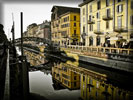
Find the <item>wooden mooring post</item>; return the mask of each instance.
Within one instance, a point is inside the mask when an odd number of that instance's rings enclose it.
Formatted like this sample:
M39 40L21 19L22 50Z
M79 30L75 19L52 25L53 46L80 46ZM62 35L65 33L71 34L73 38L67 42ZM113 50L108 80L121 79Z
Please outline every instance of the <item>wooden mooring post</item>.
M22 79L22 85L23 89L22 87L23 95L23 100L28 100L29 90L29 82L28 69L28 64L26 60L26 58L23 53L23 13L22 11L20 15L21 19L21 55L20 59L21 63L21 69L22 67L21 71L23 71L21 73L22 77L21 75Z

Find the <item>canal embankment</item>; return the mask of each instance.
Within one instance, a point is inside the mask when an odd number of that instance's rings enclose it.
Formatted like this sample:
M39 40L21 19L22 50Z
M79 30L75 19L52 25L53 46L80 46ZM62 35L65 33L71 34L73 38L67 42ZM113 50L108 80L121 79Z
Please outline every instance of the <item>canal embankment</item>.
M123 49L111 48L93 48L89 49L91 48L77 47L79 48L75 47L76 48L72 47L68 47L66 48L62 47L58 52L55 52L53 49L53 53L50 49L51 52L45 52L45 49L44 52L45 56L49 57L47 56L55 57L62 60L67 61L68 59L71 62L75 62L73 63L78 64L80 62L84 63L88 63L98 65L98 67L104 68L107 69L112 69L116 70L121 71L132 73L133 71L133 66L132 68L133 62L133 57L132 50ZM31 51L39 53L41 51L31 50L34 48L30 48ZM25 50L27 48L26 46ZM65 58L66 59L64 59L61 58Z
M70 57L74 58L75 60L76 61L81 62L90 63L102 66L102 68L105 67L105 68L109 68L118 70L132 73L133 71L133 66L132 68L133 63L133 59L132 61L133 56L132 54L128 55L124 54L120 54L112 52L99 52L98 50L92 51L86 50L88 49L83 49L79 50L75 48L76 49L70 48L61 48L61 51L65 53L61 53L61 55L62 55L69 58ZM100 48L105 51L104 49L106 48ZM117 49L115 49L115 52L117 52Z

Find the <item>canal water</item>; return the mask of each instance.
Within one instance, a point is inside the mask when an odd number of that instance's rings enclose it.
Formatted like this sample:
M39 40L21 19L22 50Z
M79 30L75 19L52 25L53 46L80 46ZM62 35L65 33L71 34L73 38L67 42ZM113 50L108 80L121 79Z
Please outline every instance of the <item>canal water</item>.
M38 95L45 98L44 100L133 100L133 93L132 78L131 74L126 73L112 70L110 69L104 69L100 66L93 65L80 62L76 63L69 61L62 62L60 59L60 61L55 58L50 58L53 60L45 59L48 58L43 55L45 54L43 54L32 52L28 50L24 50L24 53L26 56L31 65L29 69L29 75L30 93Z

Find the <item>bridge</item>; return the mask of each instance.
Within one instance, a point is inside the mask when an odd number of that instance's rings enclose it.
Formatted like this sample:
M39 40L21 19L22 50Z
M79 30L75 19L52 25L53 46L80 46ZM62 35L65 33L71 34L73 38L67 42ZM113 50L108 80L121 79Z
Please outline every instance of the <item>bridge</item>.
M38 37L23 37L23 42L33 41L31 42L33 42L46 44L51 45L52 43L53 42L49 39L42 38ZM19 39L15 39L15 44L19 44L21 42L21 38L17 38Z

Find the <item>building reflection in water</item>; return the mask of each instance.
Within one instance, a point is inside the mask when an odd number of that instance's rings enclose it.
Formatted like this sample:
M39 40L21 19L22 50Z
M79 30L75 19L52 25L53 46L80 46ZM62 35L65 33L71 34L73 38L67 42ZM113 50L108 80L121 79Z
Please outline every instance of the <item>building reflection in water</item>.
M30 63L32 66L37 66L45 63L46 61L44 55L45 54L39 54L25 50L24 49L24 54L25 54L27 59Z
M57 63L53 65L55 66L53 67L52 68L52 75L53 79L56 84L57 85L61 87L62 86L71 90L78 89L80 89L81 93L80 94L80 98L78 99L85 100L132 100L132 98L133 94L130 91L119 88L116 86L111 85L113 84L107 83L107 76L104 74L102 74L88 70L84 68L74 66L63 63Z
M117 85L113 86L108 80L108 78L106 74L102 74L95 71L90 70L86 68L80 67L66 63L61 62L59 63L54 63L54 66L52 67L53 63L51 66L52 68L52 72L53 88L56 90L66 89L66 88L70 90L80 90L80 96L79 100L133 100L133 92L129 91L119 87L121 84L120 82L117 87ZM43 54L38 54L28 51L24 50L24 54L26 55L28 60L32 66L37 66L46 62L45 58ZM42 70L43 72L48 74L49 72L51 75L51 71L47 72L45 71L47 70ZM117 79L116 77L115 82Z
M52 68L52 74L53 80L54 80L60 83L60 85L61 85L71 90L79 89L80 87L80 74L76 73L69 68L63 63L59 64L58 63L53 65L55 66L53 67Z

